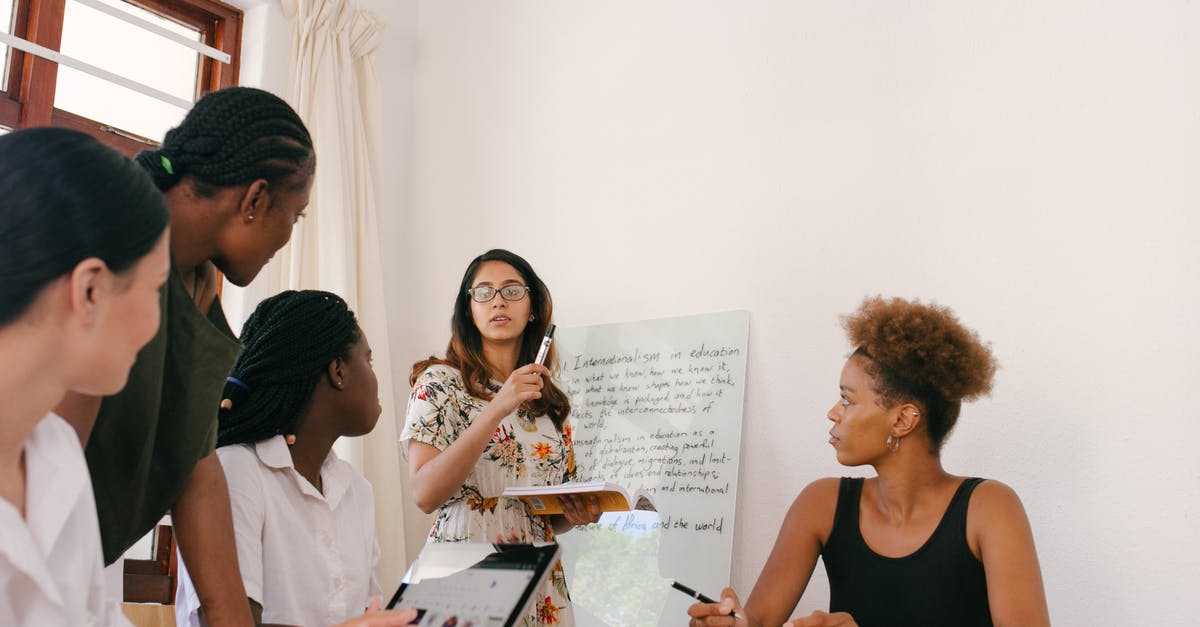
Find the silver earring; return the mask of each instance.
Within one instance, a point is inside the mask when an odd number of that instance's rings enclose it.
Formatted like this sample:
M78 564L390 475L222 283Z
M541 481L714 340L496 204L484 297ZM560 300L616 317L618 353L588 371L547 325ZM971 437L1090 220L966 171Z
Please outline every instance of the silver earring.
M885 443L885 444L889 451L894 452L898 452L900 445L900 438L890 434L889 435Z

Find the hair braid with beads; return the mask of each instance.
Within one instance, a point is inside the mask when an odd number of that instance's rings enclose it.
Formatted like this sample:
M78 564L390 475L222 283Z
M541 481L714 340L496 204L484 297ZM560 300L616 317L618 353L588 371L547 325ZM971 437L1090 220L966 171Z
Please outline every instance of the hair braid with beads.
M244 348L229 376L246 386L233 381L226 381L222 397L230 402L223 402L218 415L218 446L258 442L278 435L292 433L299 417L308 404L314 389L332 361L346 357L361 335L355 316L342 298L329 292L306 290L284 292L263 300L245 323L240 337Z
M285 101L267 91L246 87L232 87L209 93L200 99L188 113L182 123L169 131L158 149L139 153L134 160L149 173L160 190L167 191L186 175L191 175L197 183L197 193L210 197L218 188L244 184L263 179L273 186L279 184L292 175L312 168L314 155L311 136L299 116Z

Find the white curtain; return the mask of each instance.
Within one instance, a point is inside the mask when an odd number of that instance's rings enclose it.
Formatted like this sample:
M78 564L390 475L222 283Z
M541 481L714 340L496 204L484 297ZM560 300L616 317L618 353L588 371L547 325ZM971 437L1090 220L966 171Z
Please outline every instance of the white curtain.
M316 177L306 217L299 222L288 247L280 251L268 271L269 293L290 289L321 289L342 295L353 308L372 347L383 413L374 431L364 438L339 442L337 453L362 471L375 488L377 530L383 556L381 579L385 588L398 584L407 563L395 414L396 406L391 365L379 237L380 227L378 139L380 99L373 59L385 25L376 14L359 9L356 0L282 0L283 11L291 23L293 42L290 99L313 136L317 161Z

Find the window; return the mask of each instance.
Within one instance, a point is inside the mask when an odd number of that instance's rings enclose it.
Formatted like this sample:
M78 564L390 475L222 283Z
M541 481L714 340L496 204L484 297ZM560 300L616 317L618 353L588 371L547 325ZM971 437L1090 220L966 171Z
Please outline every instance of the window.
M66 126L87 132L131 155L160 140L169 127L177 125L196 98L209 91L236 84L241 32L241 11L216 0L0 0L0 26L8 27L4 32L64 55L61 64L0 43L5 58L0 95L0 126L11 128L46 125ZM104 78L73 67L81 62ZM212 58L228 54L229 64Z
M12 26L14 15L14 0L0 0L0 28L2 32L9 33L13 32ZM5 92L7 89L9 68L10 64L9 57L10 50L8 46L0 42L0 61L3 61L3 66L0 66L0 92Z

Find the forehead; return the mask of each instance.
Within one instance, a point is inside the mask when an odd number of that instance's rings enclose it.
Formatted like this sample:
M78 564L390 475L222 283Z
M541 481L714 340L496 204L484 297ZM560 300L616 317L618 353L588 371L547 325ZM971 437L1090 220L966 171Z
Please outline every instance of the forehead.
M360 326L358 328L358 338L352 347L352 350L360 350L366 352L371 350L367 336Z
M301 169L282 178L278 185L272 185L272 193L278 196L283 203L300 204L302 208L308 204L315 179L314 172L311 167L302 167Z
M501 285L507 283L519 282L523 281L523 277L510 264L500 261L487 261L480 265L474 276L472 283L476 285L483 283L489 283L493 285Z
M863 392L871 392L873 380L864 368L863 357L856 355L848 358L842 369L840 383L842 387L852 388L856 391Z

